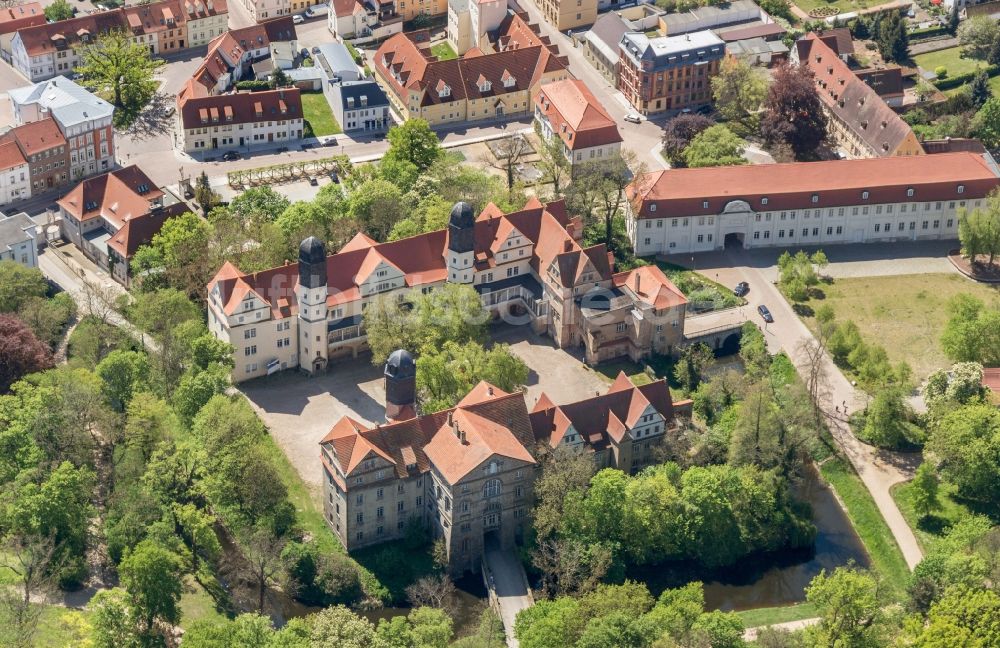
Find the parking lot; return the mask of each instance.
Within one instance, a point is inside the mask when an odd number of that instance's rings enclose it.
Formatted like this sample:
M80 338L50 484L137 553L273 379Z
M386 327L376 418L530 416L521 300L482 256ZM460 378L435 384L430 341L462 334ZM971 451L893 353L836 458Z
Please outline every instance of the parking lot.
M318 487L323 482L318 443L338 420L345 415L369 425L384 422L385 396L381 369L373 366L368 356L333 364L328 373L310 378L293 370L241 384L239 388L255 406L274 437L307 484ZM609 384L601 375L582 364L578 355L557 349L548 338L531 333L527 326L499 328L493 338L511 345L512 351L524 360L531 369L526 390L529 411L543 391L556 403L564 403L606 392Z

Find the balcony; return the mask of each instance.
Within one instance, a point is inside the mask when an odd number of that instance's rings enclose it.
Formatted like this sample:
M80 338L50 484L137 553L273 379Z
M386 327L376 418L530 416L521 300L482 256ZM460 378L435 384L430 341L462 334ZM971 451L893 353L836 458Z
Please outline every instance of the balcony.
M544 316L548 311L548 301L544 299L541 285L530 274L524 274L485 284L480 284L475 287L480 294L482 304L484 308L489 309L513 302L519 302L536 317Z
M338 321L328 323L328 344L333 345L365 337L366 334L363 327L363 320L362 316L358 315L352 317L348 317Z

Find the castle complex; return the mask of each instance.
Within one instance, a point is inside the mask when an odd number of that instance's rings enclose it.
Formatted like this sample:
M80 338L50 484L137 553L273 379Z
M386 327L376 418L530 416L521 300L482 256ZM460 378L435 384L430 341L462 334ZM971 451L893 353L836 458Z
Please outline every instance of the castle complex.
M380 244L360 232L336 254L327 255L323 243L313 237L302 242L297 263L247 275L227 261L208 285L208 325L214 336L235 346L233 381L238 382L296 367L309 373L325 371L335 359L356 357L368 349L362 314L369 301L383 294L404 300L412 293L427 293L447 283L472 285L493 317L532 326L535 331L549 335L560 348L583 347L587 363L595 363L619 357L638 360L654 353L669 355L682 340L686 298L655 265L615 274L612 257L604 245L581 247L582 223L568 216L563 200L544 204L533 198L522 210L506 214L490 203L477 218L468 204L456 203L447 229Z

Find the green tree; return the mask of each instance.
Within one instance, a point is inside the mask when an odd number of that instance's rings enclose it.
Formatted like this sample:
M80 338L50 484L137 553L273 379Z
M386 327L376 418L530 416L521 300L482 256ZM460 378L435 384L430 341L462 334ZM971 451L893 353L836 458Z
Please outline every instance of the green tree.
M410 322L410 315L394 297L386 295L380 295L371 300L363 313L363 322L372 356L372 363L377 366L382 366L390 354L396 349L417 350L418 337Z
M134 393L148 388L150 377L150 365L148 357L145 353L123 350L114 350L105 357L95 368L95 372L104 383L104 392L112 406L121 411L127 408Z
M214 232L209 222L190 212L185 213L166 220L160 230L148 244L139 248L132 259L132 271L135 276L140 277L143 290L153 290L165 286L181 290L191 299L199 303L205 300L205 287L217 268L209 246Z
M388 160L403 160L413 163L421 173L429 168L442 154L439 138L424 119L410 119L401 125L391 128L387 135L390 146L383 159L383 163Z
M46 295L48 288L47 283L41 271L36 268L28 268L16 262L9 260L0 260L0 313L13 313L18 311L27 300L36 297L40 298Z
M149 392L132 393L127 407L124 434L125 445L128 450L137 453L144 466L161 442L172 440L180 429L177 418L167 403Z
M696 136L712 126L714 122L708 117L696 113L692 114L681 114L671 119L665 124L662 142L663 146L663 153L673 167L686 166L684 155L685 150Z
M743 157L746 143L724 125L719 124L709 128L698 134L684 151L684 158L687 166L693 168L713 166L725 166L746 164L747 160Z
M572 171L572 166L566 155L565 145L559 135L555 134L547 139L542 136L539 124L535 121L535 130L542 144L538 152L539 158L539 167L542 173L542 181L552 184L553 196L557 198L561 196L564 188L564 182L569 179Z
M623 150L616 155L601 161L586 162L574 168L574 179L571 185L567 188L566 197L572 211L581 215L585 225L603 225L603 235L601 239L612 253L619 250L614 235L614 225L626 200L626 189L632 182L635 177L640 177L645 173L645 169L632 152Z
M22 302L17 313L18 317L29 326L38 338L53 348L57 346L63 335L66 324L76 315L76 304L66 292L60 292L50 299L39 297L31 297Z
M157 92L158 83L153 78L164 62L158 59L153 59L148 46L133 39L132 34L124 30L115 30L103 33L96 39L83 45L80 52L81 65L74 70L81 75L86 85L107 90L114 109L114 126L118 129L127 129L133 125Z
M965 497L987 502L1000 502L1000 414L993 406L982 404L973 404L960 407L946 414L931 427L924 453L937 464L942 475L947 481L954 483Z
M157 623L176 624L180 619L180 610L179 603L182 591L181 570L181 561L176 555L150 541L144 541L129 552L119 566L120 579L139 620L141 632L148 636L156 632Z
M985 69L979 69L971 82L969 91L972 102L976 109L981 108L992 96L992 91L989 84L989 76Z
M914 501L914 509L921 518L925 518L935 511L940 509L941 505L938 495L939 482L936 472L930 463L924 462L918 468L912 481L912 486Z
M439 411L453 406L481 381L485 381L507 392L515 392L524 385L528 377L528 366L518 357L511 353L507 345L499 344L493 346L488 350L477 342L465 342L447 341L439 348L425 348L417 362L417 387L425 411Z
M367 620L359 617L344 606L335 606L324 609L312 617L310 636L312 648L326 648L330 646L337 646L341 648L389 648L383 640L377 635L375 627Z
M172 514L180 535L190 552L191 556L191 573L197 573L200 559L211 561L215 560L221 553L221 546L214 528L215 520L214 516L191 503L181 504L175 503L172 508Z
M704 371L715 357L710 348L702 343L685 346L674 369L674 377L682 389L688 392L693 392L703 380Z
M790 148L796 159L802 160L814 155L816 150L826 137L826 122L812 74L806 66L793 66L785 64L781 66L774 72L764 105L764 113L761 120L761 133L768 144L786 146Z
M426 607L419 607L410 612L407 619L411 627L410 632L414 647L419 646L423 648L447 648L453 636L452 620L443 610Z
M962 293L952 298L948 304L949 318L941 335L941 344L944 351L951 359L961 362L976 362L986 366L996 366L1000 361L1000 309L988 307L980 300L968 294Z
M56 22L69 19L73 17L75 13L75 9L65 0L56 0L53 3L45 7L44 12L47 21L52 22Z
M290 644L279 642L279 637L267 616L251 613L241 614L231 621L221 622L214 620L200 620L195 622L185 631L183 641L185 648L308 648L308 642L303 641Z
M957 30L957 34L962 50L962 57L982 60L986 60L994 42L1000 35L1000 27L993 18L984 15L970 17L961 22Z
M909 430L909 421L911 417L904 399L904 394L897 388L886 388L878 391L871 403L866 410L864 427L862 431L863 438L874 445L885 448L897 448L905 443L910 435Z
M201 208L203 217L207 217L212 210L220 201L220 196L211 186L207 173L203 171L196 181L194 189L194 198Z
M200 334L201 317L197 308L188 298L186 293L176 289L168 288L149 293L137 294L133 303L129 309L129 319L142 330L152 336L160 347L155 356L167 392L170 393L183 371L188 348L187 337L192 330Z
M93 633L92 638L94 648L147 648L141 633L139 616L122 587L97 592L89 606L93 611L92 620Z
M229 374L227 370L221 367L216 366L204 371L189 372L182 376L174 392L172 399L175 410L185 424L191 422L201 409L214 395L222 393L229 384Z
M291 84L288 75L280 67L276 67L268 78L268 82L271 89L275 89L287 87Z
M252 187L237 195L230 203L228 207L229 212L239 217L242 221L247 222L263 220L271 222L276 220L288 207L291 203L287 198L269 186Z
M711 87L717 110L725 120L736 123L749 130L755 126L755 117L766 97L768 85L767 76L744 60L734 57L726 57L721 64L718 75L711 78Z
M396 185L386 180L380 179L372 179L363 183L351 196L349 214L361 227L364 232L376 240L385 241L393 227L403 216L405 210L402 193Z
M1000 98L994 97L984 103L975 116L973 123L973 129L976 136L983 141L984 145L991 149L1000 145Z
M841 567L828 574L825 570L815 577L806 589L806 600L816 606L821 619L816 638L816 647L841 647L848 648L875 645L876 633L882 618L882 601L876 577L862 570Z
M934 604L930 609L927 620L914 645L920 648L984 647L1000 645L1000 628L996 622L1000 615L1000 594L988 589L971 589L954 587L947 590L941 600Z
M900 11L888 11L879 14L873 26L873 37L879 52L884 60L902 63L908 59L908 36L906 22Z
M978 263L977 258L981 255L988 256L988 264L992 265L995 257L1000 254L1000 194L993 192L988 197L983 208L976 208L969 212L964 209L959 210L959 237L962 242L964 255L974 263Z
M923 394L924 401L932 409L942 405L949 407L955 403L962 405L981 400L986 396L986 390L982 383L983 373L983 366L976 362L962 362L954 364L950 369L940 369L932 373L928 378L924 387Z

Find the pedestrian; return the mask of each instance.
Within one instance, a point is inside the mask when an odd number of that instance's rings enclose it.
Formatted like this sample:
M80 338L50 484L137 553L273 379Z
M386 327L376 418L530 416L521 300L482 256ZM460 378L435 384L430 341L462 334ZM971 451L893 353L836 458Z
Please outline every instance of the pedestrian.
M835 410L838 414L840 410L840 407L839 406L835 406Z

